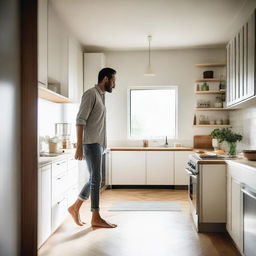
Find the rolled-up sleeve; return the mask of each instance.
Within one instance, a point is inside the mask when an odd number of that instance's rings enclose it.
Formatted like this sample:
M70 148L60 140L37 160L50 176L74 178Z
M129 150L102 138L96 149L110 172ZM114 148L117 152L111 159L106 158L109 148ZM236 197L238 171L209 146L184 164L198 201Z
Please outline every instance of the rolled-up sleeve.
M76 125L86 125L86 122L92 110L94 102L95 102L95 95L92 90L88 90L83 94L80 106L76 119Z

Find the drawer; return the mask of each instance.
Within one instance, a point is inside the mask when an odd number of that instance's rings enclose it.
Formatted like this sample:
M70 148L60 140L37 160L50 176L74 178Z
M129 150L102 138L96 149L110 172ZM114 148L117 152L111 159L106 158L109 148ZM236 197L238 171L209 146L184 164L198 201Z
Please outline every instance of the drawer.
M78 159L77 161L74 157L70 157L68 160L68 169L72 169L73 168L78 167Z
M52 232L54 232L64 220L66 218L68 211L67 213L68 202L67 204L68 200L66 197L60 197L58 201L54 204L52 206Z
M65 191L67 191L69 185L68 176L66 173L61 173L61 174L52 178L52 199L54 203Z
M55 162L52 163L52 176L55 177L53 176L58 176L60 173L68 171L67 170L67 161L68 163L67 159L62 159L62 160Z

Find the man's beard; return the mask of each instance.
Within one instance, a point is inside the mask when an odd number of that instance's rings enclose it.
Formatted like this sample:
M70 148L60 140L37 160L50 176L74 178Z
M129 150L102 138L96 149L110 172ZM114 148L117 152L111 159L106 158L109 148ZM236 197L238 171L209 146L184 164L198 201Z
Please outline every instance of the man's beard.
M110 93L112 92L112 88L110 83L106 83L104 86L105 90Z

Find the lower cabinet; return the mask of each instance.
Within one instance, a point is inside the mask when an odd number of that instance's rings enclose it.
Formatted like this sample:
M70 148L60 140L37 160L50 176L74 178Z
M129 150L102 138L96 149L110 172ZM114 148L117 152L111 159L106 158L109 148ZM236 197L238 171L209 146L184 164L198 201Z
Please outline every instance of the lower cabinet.
M44 241L51 235L51 165L48 165L41 168L39 168L38 175L38 246L41 246Z
M177 185L188 185L188 176L186 171L185 170L189 157L189 156L191 153L191 151L174 151L174 184Z
M145 185L146 183L145 169L146 165L146 152L144 151L113 151L112 154L112 184L119 185Z
M231 175L230 174L230 168L234 168L229 166L228 165L227 182L227 230L238 248L242 253L243 243L243 223L242 218L243 220L242 212L243 208L242 197L241 186L241 182Z
M110 183L113 185L188 185L188 178L185 169L191 151L111 151L111 174Z
M66 196L63 196L59 198L59 200L52 204L52 232L54 232L63 221L67 215L68 200Z
M146 184L149 185L167 185L174 184L174 170L173 157L174 153L173 152L165 151L149 151L147 152L146 153Z

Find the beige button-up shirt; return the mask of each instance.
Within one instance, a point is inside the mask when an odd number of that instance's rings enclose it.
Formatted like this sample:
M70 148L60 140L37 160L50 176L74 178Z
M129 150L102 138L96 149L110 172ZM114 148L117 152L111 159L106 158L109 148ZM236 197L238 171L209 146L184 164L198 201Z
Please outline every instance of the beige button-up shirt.
M105 149L107 145L106 138L106 116L105 97L105 93L100 89L98 85L95 85L95 87L90 88L83 94L81 103L79 111L77 115L76 122L77 125L83 125L84 127L83 140L83 144L87 144L98 143Z

